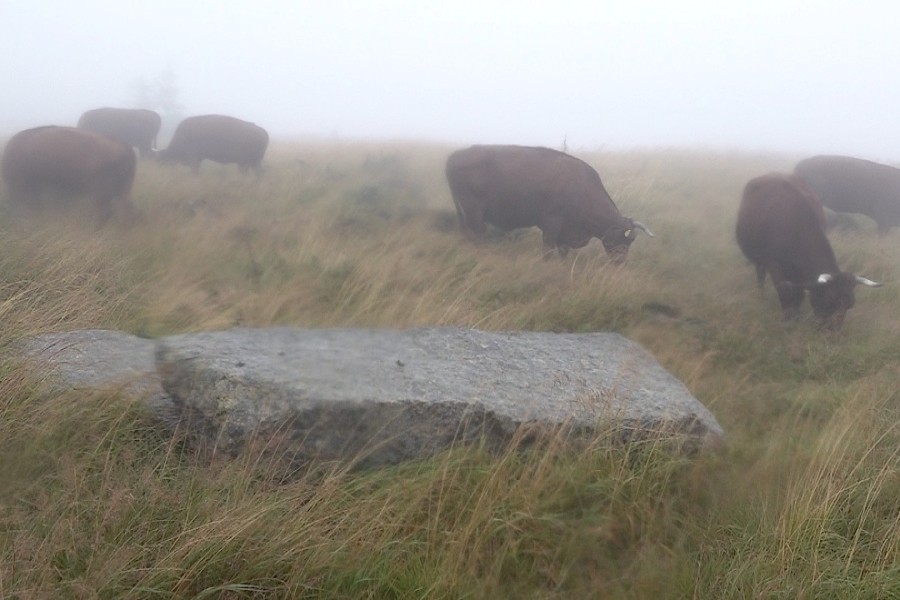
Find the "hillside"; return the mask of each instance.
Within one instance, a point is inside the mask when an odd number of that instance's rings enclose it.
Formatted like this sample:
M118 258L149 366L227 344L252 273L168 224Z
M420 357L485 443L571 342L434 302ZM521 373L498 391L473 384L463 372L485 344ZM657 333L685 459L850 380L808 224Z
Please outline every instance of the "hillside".
M610 264L598 240L564 258L542 258L540 231L493 232L478 246L461 236L442 168L451 147L428 143L274 142L263 179L206 162L197 178L188 171L141 161L132 197L143 218L130 228L113 222L98 230L74 217L17 220L0 204L0 597L144 598L159 597L575 598L892 597L900 594L900 469L898 421L900 232L878 238L873 221L857 216L829 234L841 267L886 283L881 289L861 289L841 332L818 329L807 303L799 322L784 323L772 285L759 297L753 272L734 242L734 222L743 185L756 174L793 168L794 157L679 150L573 153L595 166L622 213L646 223L657 236L637 238L623 267ZM493 455L482 448L457 449L429 461L360 475L313 467L301 480L283 484L278 473L259 468L257 453L210 465L161 435L137 409L115 395L53 394L30 378L12 348L21 335L86 327L113 328L148 337L238 325L405 327L448 324L489 330L616 331L644 345L712 411L729 436L728 448L688 459L646 446L623 447L599 437L589 449L574 454L554 439L529 452Z

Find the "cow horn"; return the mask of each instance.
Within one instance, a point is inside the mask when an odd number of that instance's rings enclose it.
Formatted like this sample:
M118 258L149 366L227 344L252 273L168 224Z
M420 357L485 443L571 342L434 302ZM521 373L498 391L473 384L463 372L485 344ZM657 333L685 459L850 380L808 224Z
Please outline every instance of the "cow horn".
M880 287L884 284L877 282L873 281L864 277L857 275L855 279L857 283L865 285L869 287Z
M635 228L643 231L652 238L656 236L642 223L634 219L632 222Z

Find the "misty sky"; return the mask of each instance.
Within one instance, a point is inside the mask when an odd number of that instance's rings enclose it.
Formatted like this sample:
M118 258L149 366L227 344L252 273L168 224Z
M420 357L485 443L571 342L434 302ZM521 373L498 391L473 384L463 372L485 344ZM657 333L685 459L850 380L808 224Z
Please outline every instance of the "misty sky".
M86 108L131 105L137 79L152 82L168 69L175 74L184 115L221 113L255 121L275 136L321 136L351 139L419 139L469 143L511 143L560 147L565 137L570 149L694 146L803 153L844 153L895 163L900 157L900 3L864 1L747 0L736 2L619 0L615 2L563 0L548 2L473 0L321 1L143 0L0 0L0 135L41 124L73 124Z

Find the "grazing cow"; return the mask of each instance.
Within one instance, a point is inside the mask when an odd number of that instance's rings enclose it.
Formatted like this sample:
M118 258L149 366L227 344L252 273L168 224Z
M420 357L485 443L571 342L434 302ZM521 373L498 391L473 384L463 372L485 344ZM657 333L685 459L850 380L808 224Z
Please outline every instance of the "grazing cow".
M105 223L115 210L130 218L134 213L129 198L136 170L136 158L133 150L129 145L97 133L70 127L47 126L20 131L10 139L4 151L2 162L2 176L8 189L11 204L25 210L40 208L49 201L71 202L74 196L85 195L93 198L96 218L100 224Z
M162 162L187 164L197 174L201 162L206 159L223 164L235 163L243 170L252 167L259 177L262 172L261 162L266 151L269 140L269 136L266 130L254 124L228 116L218 115L205 115L185 118L177 127L168 147L157 154Z
M882 284L840 270L825 231L824 209L813 193L798 176L774 173L752 179L745 187L736 225L737 243L746 257L755 265L758 284L761 291L767 272L775 286L785 316L795 315L808 289L814 314L832 329L840 328L847 310L855 304L854 287L859 284L876 287Z
M823 205L837 212L857 213L865 215L876 221L879 233L883 235L889 232L890 227L900 225L900 169L861 159L843 156L816 156L799 162L793 172L802 178L816 194Z
M77 127L109 136L137 148L143 158L152 157L156 147L156 141L161 125L161 116L152 110L138 109L112 108L99 108L87 111L79 119Z
M505 231L536 226L542 231L545 253L555 248L564 257L570 248L582 248L594 237L599 238L608 254L616 260L623 260L639 229L654 236L642 223L622 216L604 187L597 172L585 162L562 152L546 148L499 145L475 146L452 153L447 160L446 175L463 232L470 238L484 234L486 222Z

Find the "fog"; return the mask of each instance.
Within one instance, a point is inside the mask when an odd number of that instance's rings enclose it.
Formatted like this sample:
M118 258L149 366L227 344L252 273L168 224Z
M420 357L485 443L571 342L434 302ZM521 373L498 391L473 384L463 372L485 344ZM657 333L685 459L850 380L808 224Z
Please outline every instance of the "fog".
M718 1L534 2L515 0L266 2L200 1L0 0L0 78L0 135L42 124L74 124L83 110L103 106L134 106L136 81L155 82L166 73L174 77L183 115L224 113L259 123L275 137L310 136L344 139L422 139L459 143L514 143L583 149L628 149L638 147L697 147L793 153L841 153L890 162L900 161L900 83L899 4L893 2L772 0L734 3Z

